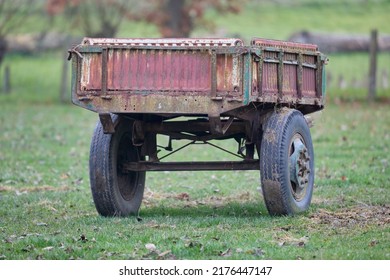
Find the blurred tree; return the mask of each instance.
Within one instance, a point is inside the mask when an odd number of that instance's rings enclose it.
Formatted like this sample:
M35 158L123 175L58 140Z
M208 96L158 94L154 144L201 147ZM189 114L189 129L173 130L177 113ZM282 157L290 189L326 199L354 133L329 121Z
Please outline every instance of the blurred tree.
M201 26L209 28L213 28L213 24L212 20L205 17L205 13L207 9L212 9L220 14L233 13L239 13L247 0L173 0L151 0L146 3L144 2L142 6L138 7L139 13L132 10L127 14L128 18L133 20L140 21L144 20L157 26L160 32L163 37L189 37L193 29L197 26Z
M189 37L193 29L197 26L201 26L212 27L212 21L204 16L207 9L214 9L218 14L233 13L239 13L246 0L163 0L151 0L147 1L127 0L47 0L46 9L49 15L63 14L70 19L73 25L81 28L86 36L97 37L114 37L123 19L138 21L144 21L156 25L163 37Z
M7 45L6 36L15 30L16 28L22 24L30 10L31 10L31 4L32 0L0 0L0 66L7 50Z
M114 37L132 2L127 0L47 0L46 5L46 11L51 17L62 13L70 22L72 28L80 28L86 36L95 37Z

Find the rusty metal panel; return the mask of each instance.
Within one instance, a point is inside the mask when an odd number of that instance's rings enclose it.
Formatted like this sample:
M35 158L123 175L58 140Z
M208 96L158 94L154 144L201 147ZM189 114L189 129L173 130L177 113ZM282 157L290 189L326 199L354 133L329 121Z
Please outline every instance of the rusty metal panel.
M202 92L210 91L211 81L210 56L208 52L179 50L127 49L114 48L108 50L107 71L107 90L112 91L179 91ZM101 77L102 61L101 54L93 53L91 54L86 54L82 60L81 72L82 74L80 82L82 90L96 90L100 89L102 80ZM233 77L238 77L232 74L232 58L229 66L229 58L226 63L226 67L219 69L218 74L222 76L220 80L220 90L228 89L233 91ZM227 81L223 81L225 77L229 77Z
M211 72L211 59L210 52L206 50L186 50L164 49L140 49L122 48L111 48L108 50L107 69L107 91L172 91L201 92L205 93L211 90L212 77ZM241 75L241 66L242 62L240 58L232 54L218 54L216 59L217 69L216 74L217 92L225 92L236 93L240 91ZM100 89L102 78L102 55L98 53L88 53L83 57L81 71L82 75L80 83L82 90L96 90Z
M259 38L253 38L251 42L251 45L255 46L259 46L265 48L277 48L282 49L287 52L290 51L296 52L303 51L309 51L314 52L318 51L318 47L316 45L312 44L306 44L293 42L274 40Z
M192 46L203 47L222 47L243 46L243 41L239 39L235 38L170 38L154 39L142 38L83 38L83 45L96 45L119 46L153 46L162 47L183 46L194 47Z
M89 53L84 55L81 64L81 70L80 68L81 73L80 84L81 90L97 90L101 88L102 68L102 55L98 53Z
M303 96L311 97L315 97L316 95L316 63L316 57L314 56L307 55L303 55L303 67L302 88L302 92Z
M283 58L284 62L283 69L283 83L282 87L283 95L285 95L295 97L297 96L297 75L298 67L297 58L297 54L291 53L285 53Z
M108 62L108 74L110 78L108 84L108 90L153 91L191 91L202 92L209 91L211 86L210 57L207 52L172 50L122 49L111 49L109 53Z
M217 56L217 91L221 92L225 92L236 93L240 92L241 75L242 63L241 59L237 56L232 54L222 54Z
M278 93L277 69L278 67L277 61L278 57L278 53L269 51L264 51L263 55L264 59L264 63L262 77L263 84L262 87L262 91L264 95L273 95Z

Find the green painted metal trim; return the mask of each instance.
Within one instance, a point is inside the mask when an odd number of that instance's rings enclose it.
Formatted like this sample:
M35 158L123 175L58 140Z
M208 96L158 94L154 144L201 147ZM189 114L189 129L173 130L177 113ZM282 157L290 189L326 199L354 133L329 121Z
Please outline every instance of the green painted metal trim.
M72 54L72 62L71 60L72 65L71 82L71 98L73 103L77 105L78 104L77 95L77 79L78 61L79 57L76 55Z
M104 47L98 46L89 46L87 45L83 46L81 45L77 47L76 50L81 53L98 53L102 52L103 48Z
M251 52L247 52L244 56L244 60L243 81L243 104L248 106L250 97L252 90L252 56Z
M326 98L326 86L327 88L326 82L327 84L326 77L326 68L324 64L322 66L322 95L324 102Z

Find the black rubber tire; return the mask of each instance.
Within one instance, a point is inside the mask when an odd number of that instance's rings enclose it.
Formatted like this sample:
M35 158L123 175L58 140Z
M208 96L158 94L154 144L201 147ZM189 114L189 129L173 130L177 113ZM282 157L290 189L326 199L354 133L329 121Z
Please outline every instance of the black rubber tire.
M132 122L116 115L112 115L114 122L118 121L114 134L104 134L100 120L97 124L91 141L89 165L90 171L90 181L91 189L95 206L99 214L103 216L126 216L138 213L143 197L145 181L145 172L133 172L125 173L121 171L120 165L123 160L136 162L143 159L140 156L140 148L133 145L132 140Z
M296 110L284 108L276 111L269 117L263 125L263 133L260 148L260 168L261 182L265 204L270 215L292 215L303 212L309 208L312 196L314 183L314 152L309 127L302 113ZM292 153L295 143L300 143L304 144L299 146L299 151L306 156L304 168L306 169L303 178L306 183L298 185L291 181L295 173L291 171L290 163L293 158ZM298 164L298 160L294 163Z

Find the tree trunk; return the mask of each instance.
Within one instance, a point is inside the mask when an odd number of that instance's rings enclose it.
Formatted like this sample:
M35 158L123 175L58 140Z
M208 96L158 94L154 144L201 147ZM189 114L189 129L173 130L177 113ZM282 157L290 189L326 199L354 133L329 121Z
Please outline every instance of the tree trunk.
M7 43L4 37L0 36L0 66L1 66L3 59L7 50Z
M166 14L167 16L163 23L161 29L160 27L161 32L164 37L174 37L178 38L183 37L189 37L190 33L192 29L192 22L189 14L185 12L185 1L179 0L168 0L168 1L165 7Z
M8 64L7 66L6 64L4 72L3 89L4 93L9 94L11 91L10 73L10 68Z

